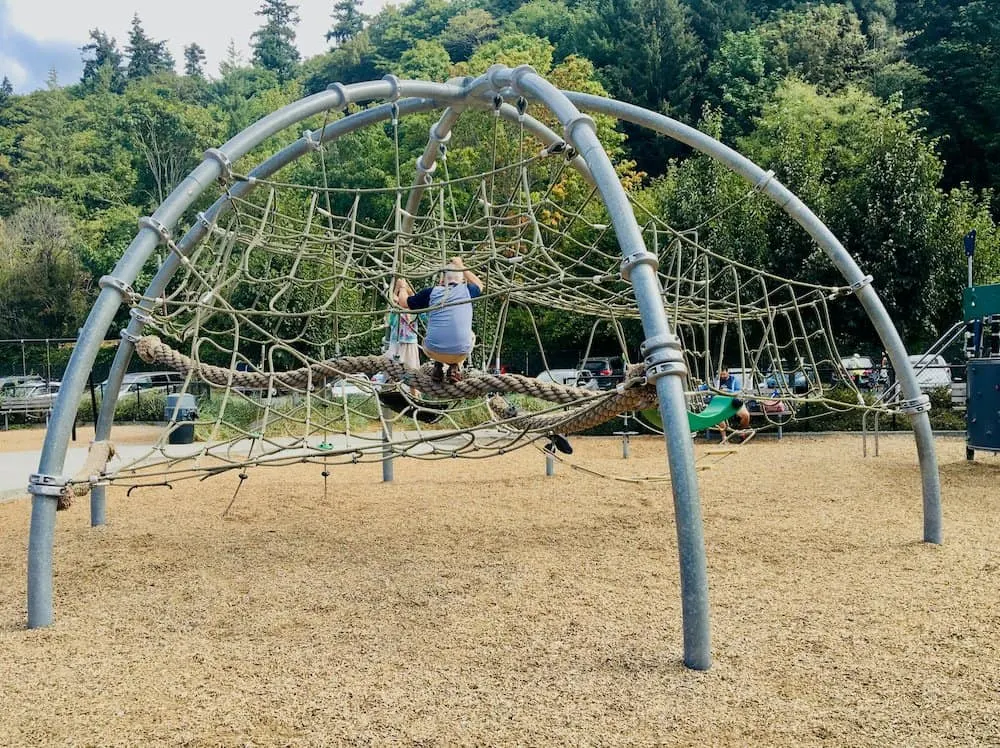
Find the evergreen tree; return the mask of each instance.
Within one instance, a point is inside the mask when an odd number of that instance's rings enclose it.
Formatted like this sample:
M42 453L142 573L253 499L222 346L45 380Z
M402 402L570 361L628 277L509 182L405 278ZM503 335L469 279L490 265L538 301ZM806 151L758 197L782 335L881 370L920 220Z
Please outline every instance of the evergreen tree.
M275 72L282 81L290 79L294 74L300 60L300 54L294 44L295 32L293 28L299 21L297 7L284 0L265 0L255 14L266 18L264 25L252 34L253 61L256 65Z
M13 86L7 76L4 76L0 85L0 107L4 106L14 93Z
M225 58L220 62L219 69L220 74L225 77L234 71L240 69L244 64L243 56L236 44L234 39L230 38L229 44L227 46Z
M363 29L368 17L361 12L362 0L338 0L333 7L332 17L335 22L331 29L326 33L326 41L332 41L338 46L358 35Z
M206 60L205 49L196 43L192 43L184 48L185 68L185 75L195 78L204 78L204 73L203 66Z
M166 46L166 41L153 41L143 30L139 16L135 14L132 21L132 29L129 36L129 44L126 48L129 58L127 77L130 81L154 75L160 73L174 70L174 60Z
M81 81L85 86L92 88L99 85L100 81L105 81L105 86L112 91L119 92L125 87L125 76L123 66L123 57L115 39L99 29L94 28L89 33L91 42L81 48L84 65Z

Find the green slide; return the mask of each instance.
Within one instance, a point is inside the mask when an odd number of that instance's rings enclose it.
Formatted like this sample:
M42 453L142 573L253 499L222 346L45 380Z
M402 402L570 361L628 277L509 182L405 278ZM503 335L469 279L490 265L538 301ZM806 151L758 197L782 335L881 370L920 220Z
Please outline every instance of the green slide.
M730 397L715 395L707 405L705 409L697 413L687 412L690 431L695 432L705 430L727 420L738 412L743 404L741 400ZM659 411L656 407L641 411L641 416L653 427L662 430L663 426Z

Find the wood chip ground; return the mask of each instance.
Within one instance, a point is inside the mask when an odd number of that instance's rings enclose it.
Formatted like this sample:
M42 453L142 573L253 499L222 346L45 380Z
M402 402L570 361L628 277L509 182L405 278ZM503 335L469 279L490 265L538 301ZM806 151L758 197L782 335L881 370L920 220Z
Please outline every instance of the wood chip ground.
M0 505L0 745L654 745L1000 745L1000 459L985 455L968 464L961 439L938 440L945 509L945 545L922 544L920 481L912 438L883 437L880 457L862 458L859 436L753 440L722 460L699 444L700 477L711 588L714 668L704 673L682 667L676 538L669 485L611 481L559 465L556 477L545 477L543 456L532 448L491 460L397 461L395 483L381 484L378 464L335 468L325 490L319 466L251 470L227 517L222 516L238 482L235 474L164 489L110 492L107 527L91 530L86 499L59 515L55 546L56 625L44 630L25 630L25 572L30 503L24 499ZM637 477L666 471L662 440L636 439L627 462L616 439L576 439L573 461L591 470Z

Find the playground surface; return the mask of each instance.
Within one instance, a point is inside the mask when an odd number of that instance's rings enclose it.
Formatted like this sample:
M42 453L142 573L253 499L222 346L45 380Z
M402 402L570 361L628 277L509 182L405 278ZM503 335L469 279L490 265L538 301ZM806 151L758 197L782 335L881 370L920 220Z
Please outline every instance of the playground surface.
M229 510L237 475L132 492L109 490L108 527L91 530L86 498L58 516L55 550L56 624L46 630L26 631L24 596L29 500L0 503L0 646L4 688L0 745L211 745L452 744L1000 745L1000 607L999 459L986 454L967 464L962 439L939 438L946 544L922 544L918 464L911 436L882 436L880 457L863 458L858 436L756 439L720 460L717 446L696 445L701 464L715 463L700 475L712 601L714 666L706 673L682 667L676 538L668 484L609 481L562 465L547 479L542 453L530 448L489 460L396 461L396 483L382 485L378 463L334 468L325 491L319 465L253 469ZM572 460L594 471L636 476L665 472L663 441L641 437L625 462L616 439L576 439ZM0 434L0 450L32 450L28 435L13 445Z

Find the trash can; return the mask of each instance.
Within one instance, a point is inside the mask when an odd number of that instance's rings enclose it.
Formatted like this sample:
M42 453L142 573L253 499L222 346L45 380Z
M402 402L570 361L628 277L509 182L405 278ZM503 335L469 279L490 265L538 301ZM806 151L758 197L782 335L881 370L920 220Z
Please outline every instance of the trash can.
M190 444L194 442L194 422L197 418L197 405L194 395L186 394L171 394L167 396L164 412L164 420L169 421L175 418L175 408L176 410L176 422L168 434L168 444Z

